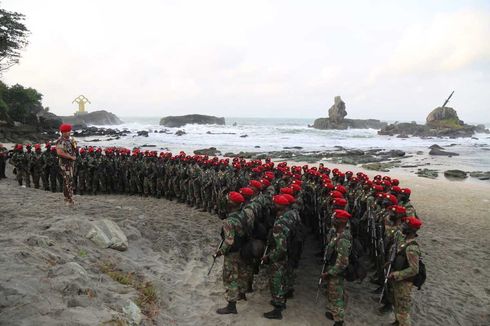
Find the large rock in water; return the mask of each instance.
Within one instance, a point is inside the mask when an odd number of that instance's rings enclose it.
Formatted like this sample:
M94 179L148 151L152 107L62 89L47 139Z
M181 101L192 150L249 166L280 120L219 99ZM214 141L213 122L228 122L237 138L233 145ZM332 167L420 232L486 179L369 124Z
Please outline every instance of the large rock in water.
M124 251L128 249L128 240L126 236L116 223L112 221L107 219L102 219L104 220L97 221L92 224L92 227L87 234L86 237L94 242L98 246L102 248L111 248L120 251Z
M83 126L90 125L116 125L124 123L117 116L110 112L103 110L98 111L94 111L89 113L83 114L79 114L72 116L66 116L62 117L64 123L69 123L73 125Z
M347 114L345 102L343 101L342 100L340 96L336 96L334 99L334 103L330 109L328 110L329 116L329 120L334 123L341 123L344 119L344 118Z
M204 115L192 114L193 115L175 116L171 116L165 117L160 120L160 125L173 128L178 128L183 126L187 124L210 124L225 125L225 119L222 117L217 117Z
M430 112L426 119L426 124L433 128L461 128L464 124L464 122L460 120L458 116L456 111L452 108L448 107L439 107Z

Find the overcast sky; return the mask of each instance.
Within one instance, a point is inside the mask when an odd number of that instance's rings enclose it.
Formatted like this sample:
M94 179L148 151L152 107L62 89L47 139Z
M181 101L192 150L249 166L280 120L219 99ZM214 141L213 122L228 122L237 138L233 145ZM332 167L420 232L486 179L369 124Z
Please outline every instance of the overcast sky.
M157 0L124 1L120 0L1 0L1 6L7 10L20 12L26 15L25 23L32 33L19 65L12 68L3 75L4 82L34 87L44 95L44 104L57 114L69 115L77 108L71 101L82 93L92 101L87 110L105 109L122 116L161 116L194 113L239 117L325 117L335 95L341 95L347 106L348 118L375 118L391 120L423 120L432 109L441 105L452 90L456 92L450 103L458 112L461 119L469 122L490 121L490 1L411 0L403 1L249 0L244 1L222 0Z

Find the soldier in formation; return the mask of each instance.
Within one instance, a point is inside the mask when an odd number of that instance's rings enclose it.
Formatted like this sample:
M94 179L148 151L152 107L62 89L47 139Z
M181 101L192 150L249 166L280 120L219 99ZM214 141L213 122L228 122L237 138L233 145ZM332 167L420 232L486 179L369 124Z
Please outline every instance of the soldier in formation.
M313 233L318 240L318 256L323 258L323 267L319 280L319 290L324 290L327 299L326 316L338 326L344 324L346 301L345 281L360 280L371 270L371 281L378 287L372 291L380 295L380 313L395 312L395 325L410 325L410 299L413 286L420 287L425 275L420 248L415 239L422 224L410 200L411 190L400 186L399 180L377 174L372 180L366 174L327 168L321 164L317 167L289 165L285 162L276 163L269 160L246 160L240 157L228 158L209 157L205 155L188 155L183 151L175 155L169 152L143 151L139 149L82 147L70 153L60 161L56 152L68 146L61 137L55 148L47 144L43 153L37 144L31 153L23 152L23 145L17 145L10 161L16 167L18 184L23 185L27 175L32 176L35 188L39 181L35 181L39 174L45 190L60 191L60 177L73 176L73 192L81 195L120 194L166 198L218 215L223 221L222 242L213 257L224 256L223 277L227 305L217 310L218 314L237 314L237 302L246 299L246 294L253 292L254 277L263 269L269 280L272 310L263 314L266 319L281 319L289 301L294 298L295 277L300 261L306 231ZM64 160L69 160L74 167L64 168Z

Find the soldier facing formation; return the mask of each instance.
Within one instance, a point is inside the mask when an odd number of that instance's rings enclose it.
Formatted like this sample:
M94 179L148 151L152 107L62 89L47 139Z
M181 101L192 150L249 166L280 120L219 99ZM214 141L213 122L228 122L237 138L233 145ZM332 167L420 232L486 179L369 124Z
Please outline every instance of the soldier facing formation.
M272 310L263 314L266 319L282 319L287 301L294 298L294 285L306 235L309 231L317 237L319 249L317 257L323 257L323 266L318 283L319 291L325 289L327 304L325 316L337 326L344 324L346 300L345 281L362 280L370 266L373 272L369 280L378 287L373 292L379 294L380 315L394 310L396 319L393 325L410 325L411 292L414 286L420 287L425 280L425 268L421 260L421 251L415 237L422 224L410 200L411 189L401 188L397 179L378 175L371 180L365 173L344 172L326 167L289 166L285 161L277 164L269 160L246 160L239 157L222 159L203 155L188 155L183 151L176 155L169 152L143 151L137 149L83 147L75 151L73 171L73 192L80 195L119 194L150 196L177 201L217 215L223 220L222 240L213 257L224 256L223 277L227 305L217 310L217 314L237 314L237 301L246 300L246 294L253 291L254 275L266 267L271 295ZM10 159L19 185L30 187L40 188L40 179L44 190L56 192L63 190L63 178L56 148L47 142L43 150L39 144L32 146L16 145ZM0 179L6 154L0 145Z

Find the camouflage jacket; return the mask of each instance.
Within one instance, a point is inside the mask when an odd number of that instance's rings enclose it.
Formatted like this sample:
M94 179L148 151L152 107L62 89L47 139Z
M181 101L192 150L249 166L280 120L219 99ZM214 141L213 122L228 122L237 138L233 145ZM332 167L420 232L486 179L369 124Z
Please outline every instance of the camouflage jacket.
M222 235L224 242L219 251L224 255L228 254L228 253L237 251L239 249L238 246L242 244L238 243L245 238L246 232L243 221L244 217L240 211L236 211L229 214L227 218L223 222Z
M413 240L411 240L399 246L398 255L405 253L408 264L407 268L397 271L393 272L394 280L397 281L402 281L413 277L418 274L419 270L419 261L421 254L420 248L418 244Z
M349 263L349 257L351 249L352 243L352 237L350 231L346 228L341 235L335 234L328 244L326 249L328 254L332 252L331 257L335 257L335 261L327 270L327 274L334 276L338 275L344 272L347 267Z

